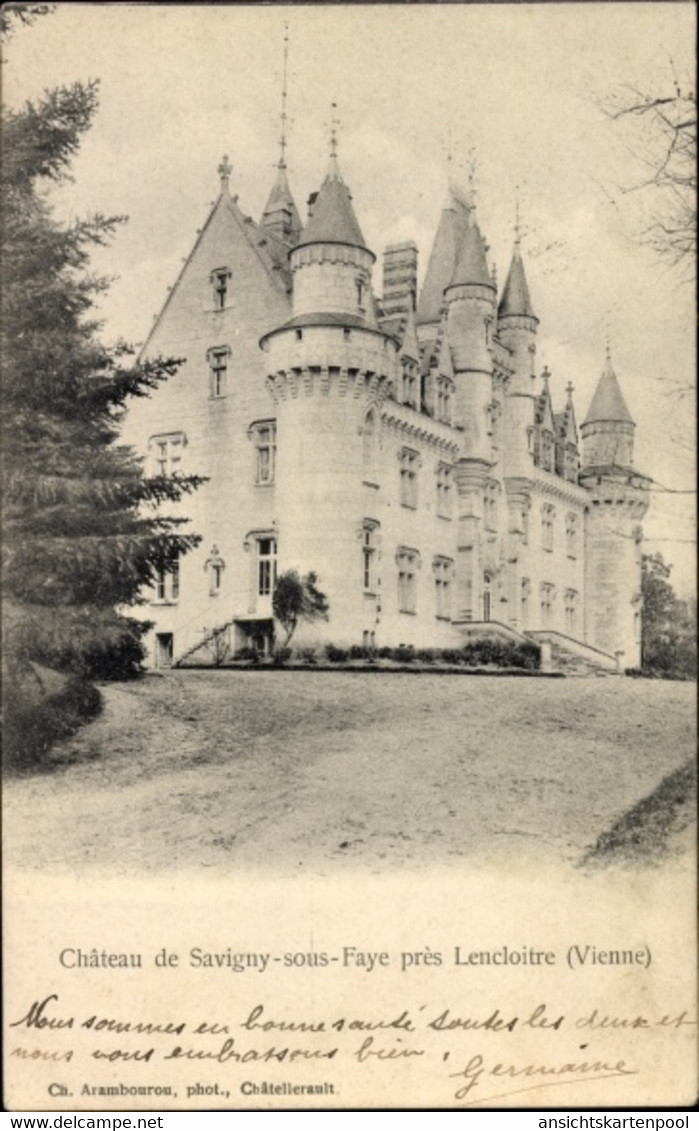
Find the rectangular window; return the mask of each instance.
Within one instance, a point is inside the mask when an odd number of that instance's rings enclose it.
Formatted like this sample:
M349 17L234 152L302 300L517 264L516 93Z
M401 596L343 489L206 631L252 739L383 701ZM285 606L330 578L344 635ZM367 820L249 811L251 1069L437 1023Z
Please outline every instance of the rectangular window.
M544 628L551 626L552 620L552 614L554 591L554 585L546 582L541 584L540 590L541 610L541 623Z
M551 504L545 504L542 508L542 549L549 551L553 551L553 534L555 510Z
M222 398L227 394L228 374L228 364L231 351L228 346L212 348L208 351L207 355L210 371L210 396L214 399Z
M529 600L531 588L531 584L529 578L523 578L521 582L520 605L520 628L523 630L528 627L529 619Z
M445 557L436 556L433 563L433 569L435 581L436 617L440 619L449 619L451 615L451 590L453 574L453 560Z
M566 520L566 550L567 556L573 559L577 557L577 514L569 513Z
M575 636L577 629L577 592L573 590L566 590L565 595L565 621L566 633L570 636Z
M437 515L443 518L451 518L452 514L453 491L452 490L452 468L446 464L439 464L437 470Z
M184 433L178 432L152 436L149 441L148 448L150 456L152 474L163 477L175 475L182 470L183 451L187 441Z
M452 384L448 379L442 378L438 380L437 391L437 419L450 425L451 421Z
M170 570L166 570L162 568L157 571L155 583L155 598L157 602L168 603L177 601L180 594L180 568L179 557L174 560Z
M276 540L272 538L262 538L258 540L257 571L257 591L259 596L270 596L273 591L277 574L277 549Z
M418 453L404 447L400 454L400 501L402 505L413 509L417 508L418 494L418 487L417 476L419 465L419 458Z
M416 576L419 556L417 551L406 549L399 549L396 558L398 569L398 606L400 612L412 614L416 613L417 595L417 580Z
M254 432L255 452L255 480L257 484L272 484L275 478L276 434L276 427L274 422L265 422L255 426Z
M486 485L484 495L484 525L487 530L494 531L497 529L497 501L498 487L496 483L490 483Z
M415 363L408 361L404 361L402 377L402 402L411 407L417 408L417 375Z
M372 522L366 522L363 527L362 536L362 566L363 586L364 592L375 593L377 586L376 566L377 562L377 525Z

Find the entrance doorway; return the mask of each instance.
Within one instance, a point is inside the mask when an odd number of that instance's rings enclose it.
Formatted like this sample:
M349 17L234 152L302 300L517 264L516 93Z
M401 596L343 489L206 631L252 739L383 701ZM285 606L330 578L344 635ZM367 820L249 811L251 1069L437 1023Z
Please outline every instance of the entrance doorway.
M174 637L172 633L156 633L155 664L156 668L168 668L172 666L174 651Z

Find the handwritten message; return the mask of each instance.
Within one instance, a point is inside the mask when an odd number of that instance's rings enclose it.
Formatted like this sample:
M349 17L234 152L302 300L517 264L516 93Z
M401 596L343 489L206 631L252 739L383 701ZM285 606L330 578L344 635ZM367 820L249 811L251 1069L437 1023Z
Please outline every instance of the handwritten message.
M407 1004L390 1014L362 1010L341 1014L277 1012L273 1003L261 1002L214 1016L185 1016L174 1007L171 1015L160 1017L108 1014L73 1008L68 999L51 991L28 1002L26 1010L9 1020L9 1058L23 1063L52 1062L58 1077L47 1084L47 1093L73 1103L139 1096L157 1098L160 1104L209 1099L223 1102L242 1096L313 1096L341 1098L338 1068L352 1066L355 1073L367 1067L399 1061L420 1062L438 1086L445 1106L477 1105L541 1087L562 1088L582 1079L590 1082L639 1075L635 1058L606 1052L595 1038L605 1032L674 1035L697 1024L688 1010L609 1015L600 1003L584 1013L569 1014L552 1003L535 1001L516 1006L500 1001L485 1010L472 1011L459 1002ZM128 1082L103 1082L99 1075L101 1068L124 1065L148 1067L148 1080L129 1075ZM518 1053L523 1035L556 1038L545 1042L541 1058L522 1058ZM61 1067L80 1067L81 1082L69 1084L59 1080ZM180 1069L177 1084L159 1081L159 1072L175 1063ZM198 1078L195 1071L205 1066L216 1068L218 1079Z

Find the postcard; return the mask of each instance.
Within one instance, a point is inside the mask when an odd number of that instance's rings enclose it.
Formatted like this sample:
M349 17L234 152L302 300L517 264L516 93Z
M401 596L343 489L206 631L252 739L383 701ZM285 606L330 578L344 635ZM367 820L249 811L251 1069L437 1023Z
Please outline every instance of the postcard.
M4 1103L9 1111L684 1108L696 1101L696 657L693 283L695 262L696 114L693 5L633 2L616 4L194 5L94 4L4 8L6 395L5 644L8 711L4 797Z

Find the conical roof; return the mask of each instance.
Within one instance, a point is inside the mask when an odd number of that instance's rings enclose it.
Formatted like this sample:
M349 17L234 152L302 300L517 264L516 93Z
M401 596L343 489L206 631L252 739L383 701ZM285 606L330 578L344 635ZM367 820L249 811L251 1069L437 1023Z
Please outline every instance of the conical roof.
M531 317L535 317L532 306L523 263L518 243L516 243L510 267L498 309L498 316L502 318L508 315L525 315Z
M467 229L471 206L457 194L454 188L450 187L447 202L442 212L420 296L417 312L418 323L439 322L445 289L449 286L453 273L459 247Z
M485 248L478 224L474 223L467 228L461 244L451 280L449 285L457 286L463 283L478 283L482 286L492 287L493 283L485 255Z
M583 423L586 425L599 422L620 422L633 424L634 422L626 403L617 378L612 367L611 358L608 352L606 367L599 381L591 403Z
M303 246L314 243L340 243L359 247L368 250L353 208L351 195L347 186L341 178L334 155L329 170L314 203L312 214L300 238L297 246Z
M261 222L264 227L266 221L274 220L281 209L288 212L290 216L290 231L297 234L302 228L300 217L288 183L286 166L280 162L276 178L263 212Z

